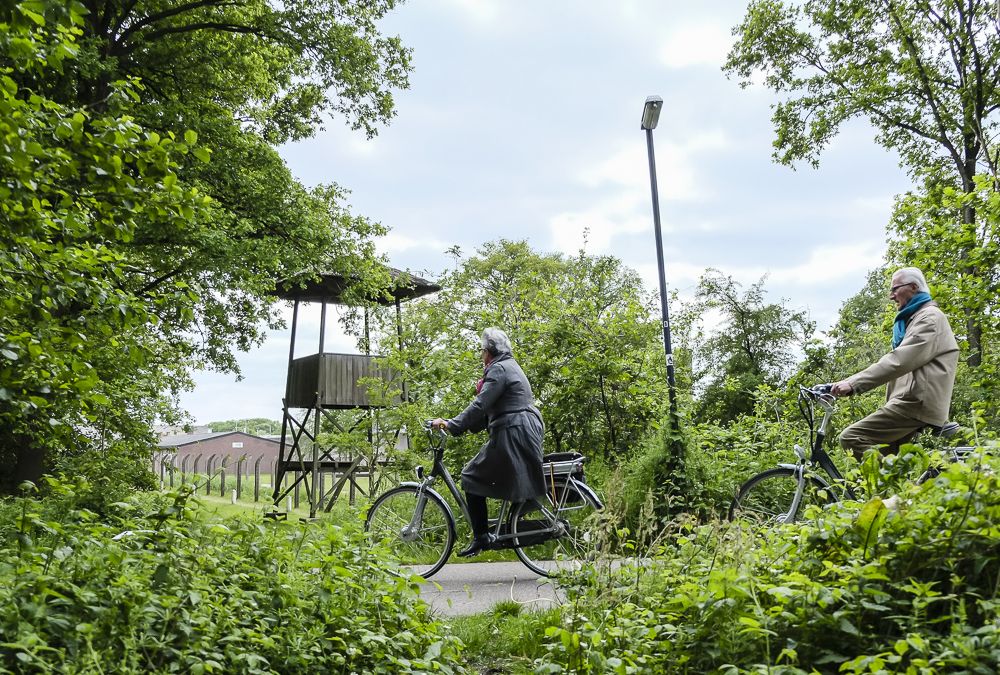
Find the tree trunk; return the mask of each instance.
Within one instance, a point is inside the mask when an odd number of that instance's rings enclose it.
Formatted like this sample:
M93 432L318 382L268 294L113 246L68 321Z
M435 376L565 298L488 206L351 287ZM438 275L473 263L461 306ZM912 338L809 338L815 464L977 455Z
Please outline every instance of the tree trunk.
M31 481L37 485L46 471L48 454L44 449L32 447L29 438L19 434L5 435L4 442L9 443L8 448L13 450L0 465L3 470L0 479L0 495L11 495L16 494L20 484L25 481Z
M976 315L971 309L967 309L965 319L966 337L968 348L966 363L971 368L979 368L982 363L982 318ZM965 148L965 166L962 175L963 190L968 194L975 190L974 178L976 170L976 158L980 149L967 140ZM962 221L963 227L974 228L977 216L974 206L968 205L963 208L962 215ZM967 265L964 272L972 277L977 276L978 271L974 265ZM963 250L961 254L963 258L968 258L968 252Z

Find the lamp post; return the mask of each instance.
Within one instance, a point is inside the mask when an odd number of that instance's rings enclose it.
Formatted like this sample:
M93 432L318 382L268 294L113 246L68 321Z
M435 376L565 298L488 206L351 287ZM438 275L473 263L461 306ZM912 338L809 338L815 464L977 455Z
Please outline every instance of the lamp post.
M647 143L655 237L658 268L663 338L666 360L671 424L674 431L678 430L679 423L677 413L674 364L671 343L667 291L665 278L660 215L653 143L653 130L657 125L663 102L661 97L653 95L646 98L640 127L645 130Z

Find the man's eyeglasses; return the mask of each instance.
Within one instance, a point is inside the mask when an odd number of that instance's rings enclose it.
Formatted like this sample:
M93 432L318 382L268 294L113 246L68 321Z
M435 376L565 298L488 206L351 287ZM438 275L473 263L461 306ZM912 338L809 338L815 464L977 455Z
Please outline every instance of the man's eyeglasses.
M904 286L910 285L914 283L915 282L908 282L906 283L898 284L890 288L890 294L894 293L899 289Z

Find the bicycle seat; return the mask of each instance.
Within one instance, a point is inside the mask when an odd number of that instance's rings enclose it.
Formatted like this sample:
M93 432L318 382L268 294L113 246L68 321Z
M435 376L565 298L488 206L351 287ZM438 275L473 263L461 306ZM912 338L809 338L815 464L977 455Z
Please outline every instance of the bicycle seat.
M947 438L955 434L959 430L960 426L957 422L947 422L941 426L927 425L932 435Z

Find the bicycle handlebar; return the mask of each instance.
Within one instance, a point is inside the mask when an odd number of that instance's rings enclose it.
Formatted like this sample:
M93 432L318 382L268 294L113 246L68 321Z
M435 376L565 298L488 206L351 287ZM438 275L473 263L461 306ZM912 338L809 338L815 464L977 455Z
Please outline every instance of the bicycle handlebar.
M444 443L444 441L448 436L447 430L443 428L439 429L433 429L432 424L433 420L425 420L422 425L423 428L429 439L432 448L436 448ZM435 435L439 436L438 437L435 443Z
M824 384L817 384L812 387L805 387L800 385L800 393L805 394L818 399L826 399L833 398L832 391L832 384L822 383Z

